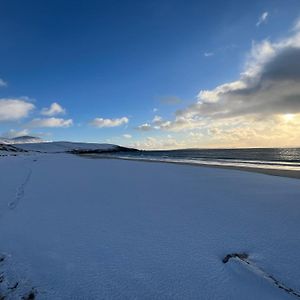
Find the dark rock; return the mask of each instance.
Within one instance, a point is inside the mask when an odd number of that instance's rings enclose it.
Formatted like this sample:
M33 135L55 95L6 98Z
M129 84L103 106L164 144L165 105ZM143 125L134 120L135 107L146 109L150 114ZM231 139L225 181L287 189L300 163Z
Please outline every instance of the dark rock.
M231 258L237 258L241 260L246 261L248 258L250 256L246 253L230 253L232 254L227 254L223 259L222 261L224 264L228 262Z

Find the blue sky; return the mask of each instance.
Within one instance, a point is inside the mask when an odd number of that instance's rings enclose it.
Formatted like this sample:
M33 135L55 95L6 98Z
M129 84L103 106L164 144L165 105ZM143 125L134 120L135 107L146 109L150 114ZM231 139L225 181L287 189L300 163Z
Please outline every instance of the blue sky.
M0 31L2 39L0 46L0 77L3 83L0 89L0 135L12 136L25 133L42 136L46 139L100 142L110 142L145 148L165 148L219 146L254 146L242 141L234 141L225 145L221 138L211 138L215 123L222 130L245 128L236 123L228 123L230 118L223 119L223 123L210 117L209 123L201 111L188 120L184 113L185 122L194 124L197 118L197 125L181 128L172 126L181 111L186 112L194 104L199 102L199 91L213 90L220 85L237 80L245 69L252 48L266 40L273 44L295 34L293 30L300 15L300 4L298 0L246 1L111 1L27 1L1 0L0 5ZM33 106L17 107L7 106L21 103L8 101L19 101ZM59 109L52 112L48 108L57 102ZM25 109L25 113L14 116L18 109ZM268 141L274 146L280 142ZM198 122L205 119L207 123Z

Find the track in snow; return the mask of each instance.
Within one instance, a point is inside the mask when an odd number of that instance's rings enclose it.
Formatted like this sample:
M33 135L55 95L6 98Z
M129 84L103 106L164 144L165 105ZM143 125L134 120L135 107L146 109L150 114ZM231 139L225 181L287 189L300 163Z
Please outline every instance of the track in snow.
M3 270L4 266L12 262L8 263L10 255L5 255L0 253L0 300L6 299L11 300L17 299L30 300L36 299L37 292L35 288L31 287L29 282L25 279L21 280L16 275L11 277L7 275L5 270ZM25 195L25 191L26 187L30 181L32 174L32 166L30 165L25 176L23 181L17 188L15 196L13 200L8 203L8 207L12 210L16 208L19 203ZM35 157L30 163L38 161ZM14 278L17 277L18 279Z
M14 209L16 208L18 204L25 195L25 189L31 178L32 173L32 169L33 168L29 167L28 171L25 177L23 182L21 184L17 189L15 197L12 201L8 203L8 207L13 210ZM33 162L35 162L38 160L34 159Z
M233 253L225 256L223 260L222 260L225 265L228 262L232 259L234 259L240 262L257 275L262 277L274 285L278 288L281 289L289 294L294 296L300 298L300 293L289 287L288 287L283 283L272 275L268 273L253 262L250 260L248 254L244 253Z

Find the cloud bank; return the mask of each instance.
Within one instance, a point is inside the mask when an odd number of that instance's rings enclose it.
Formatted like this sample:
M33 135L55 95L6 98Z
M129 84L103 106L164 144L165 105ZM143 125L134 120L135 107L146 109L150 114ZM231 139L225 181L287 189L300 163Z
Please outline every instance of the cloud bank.
M247 61L246 68L237 81L226 83L219 86L212 90L202 90L198 95L198 102L181 111L177 111L176 116L189 119L198 118L223 119L248 115L254 115L257 117L269 117L277 114L300 113L300 32L292 37L281 41L277 43L272 43L266 40L259 44L253 44L252 50Z
M275 43L266 40L259 44L253 43L252 49L248 57L245 69L237 81L225 83L212 90L201 90L197 97L197 102L181 110L177 110L175 120L161 123L161 128L177 130L188 128L192 129L203 125L204 121L212 120L229 119L248 116L252 116L258 119L269 117L280 114L293 114L300 113L300 33L298 32L293 36Z
M187 139L181 137L181 141L185 140L185 146L231 147L284 146L300 146L300 27L298 22L294 27L292 35L274 42L267 40L257 43L253 42L251 51L247 56L244 69L236 81L223 83L211 90L199 90L195 103L175 112L175 119L167 120L157 116L151 122L140 125L138 129L145 131L156 130L178 132L182 132L186 135L190 133L195 134Z

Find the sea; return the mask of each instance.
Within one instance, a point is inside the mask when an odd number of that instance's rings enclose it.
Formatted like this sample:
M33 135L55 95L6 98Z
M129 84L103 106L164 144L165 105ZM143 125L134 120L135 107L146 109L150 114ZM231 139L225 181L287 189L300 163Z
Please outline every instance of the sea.
M142 151L114 154L114 156L125 159L144 160L168 162L181 163L187 163L203 165L225 166L242 167L257 168L272 169L293 170L300 171L300 148L246 148L241 149L193 149L171 150L149 151Z

